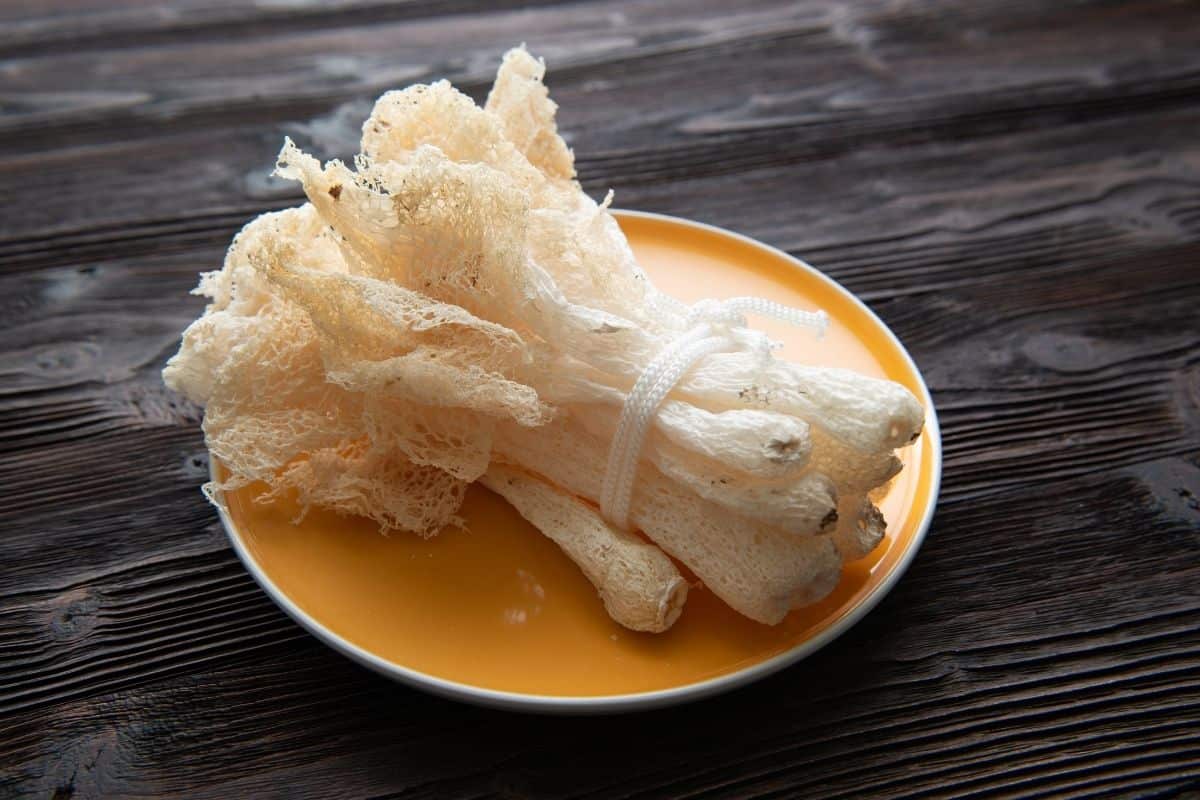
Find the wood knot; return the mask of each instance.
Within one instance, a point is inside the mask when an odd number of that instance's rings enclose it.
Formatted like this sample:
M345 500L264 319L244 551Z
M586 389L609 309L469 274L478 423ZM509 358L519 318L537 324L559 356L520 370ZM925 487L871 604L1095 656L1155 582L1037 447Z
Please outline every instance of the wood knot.
M1108 351L1102 341L1085 336L1075 334L1052 332L1044 332L1033 335L1025 343L1023 349L1025 355L1040 366L1062 373L1079 373L1092 371L1108 364L1113 360L1113 354Z
M86 589L71 591L62 597L52 612L49 627L52 636L58 640L78 639L86 635L95 627L100 607L100 600Z
M207 478L209 474L209 456L207 452L195 452L184 457L181 467L181 471L183 475L189 478Z
M1190 531L1200 531L1200 468L1185 458L1171 457L1137 465L1129 469L1142 485L1155 514L1160 519L1175 523Z
M82 342L46 348L37 353L33 363L39 373L43 375L56 377L71 376L88 371L101 357L101 348L94 343Z

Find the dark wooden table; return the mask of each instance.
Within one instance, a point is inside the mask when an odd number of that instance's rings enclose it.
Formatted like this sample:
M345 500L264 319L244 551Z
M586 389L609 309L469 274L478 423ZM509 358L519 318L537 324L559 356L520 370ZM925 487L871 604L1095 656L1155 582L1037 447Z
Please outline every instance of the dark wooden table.
M1196 795L1200 788L1200 6L1192 2L721 2L685 3L265 2L17 1L0 8L0 795L62 798L95 796L537 798ZM755 687L686 708L617 718L549 719L490 712L431 698L368 673L319 644L281 614L240 567L197 487L207 467L197 410L165 391L158 372L202 302L187 295L199 270L216 268L233 233L255 214L298 202L296 190L267 176L285 133L324 156L349 155L371 99L386 88L447 76L480 98L504 48L524 40L551 63L550 82L590 193L615 188L619 206L673 213L735 229L803 256L867 300L908 344L930 383L944 424L947 461L940 509L926 546L899 588L858 627L815 657Z

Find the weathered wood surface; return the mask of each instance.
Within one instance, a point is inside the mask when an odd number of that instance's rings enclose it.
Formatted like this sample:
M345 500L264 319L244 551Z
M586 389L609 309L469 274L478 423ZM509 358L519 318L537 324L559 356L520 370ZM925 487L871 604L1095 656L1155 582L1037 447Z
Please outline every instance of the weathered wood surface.
M538 3L416 2L260 3L49 0L0 5L0 796L631 797L1183 796L1200 789L1200 8L1192 2L862 2ZM760 685L701 705L632 717L566 720L514 716L450 704L394 685L329 652L279 613L237 563L196 486L206 468L197 411L164 391L157 372L201 302L185 294L250 216L295 202L295 191L266 177L284 133L329 156L349 153L369 100L383 88L447 76L480 96L503 48L523 40L551 61L551 83L589 191L617 190L618 205L673 213L736 229L804 256L868 300L909 345L937 397L948 455L942 504L926 547L900 586L865 622L817 656Z

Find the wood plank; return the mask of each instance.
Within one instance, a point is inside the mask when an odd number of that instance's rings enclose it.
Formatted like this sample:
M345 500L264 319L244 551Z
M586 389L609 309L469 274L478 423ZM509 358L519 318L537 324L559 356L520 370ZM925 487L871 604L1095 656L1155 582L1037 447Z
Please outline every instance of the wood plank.
M198 439L195 408L174 408L154 376L168 348L116 347L84 370L38 377L8 398L15 441L0 465L10 504L0 519L34 521L26 535L6 538L5 562L34 568L4 624L10 638L22 643L48 617L60 632L54 643L7 659L5 706L36 709L77 696L108 695L126 684L253 652L266 643L289 643L296 633L255 589L222 546L211 520L198 540L192 532L212 518L193 487L203 470ZM910 583L923 589L918 596L901 593L905 631L915 642L970 641L986 629L1006 660L1016 646L1030 649L1035 662L1046 658L1045 645L1026 630L1009 630L1013 602L1028 603L1040 631L1047 620L1077 615L1079 598L1114 558L1133 560L1139 570L1120 574L1138 587L1134 602L1114 610L1112 593L1099 593L1096 619L1111 622L1145 611L1139 598L1149 592L1179 599L1185 631L1195 631L1196 591L1142 583L1165 562L1128 551L1125 531L1148 527L1141 517L1101 516L1083 519L1055 514L1058 508L1097 507L1110 516L1113 510L1095 498L1153 495L1126 514L1164 514L1167 525L1195 526L1196 512L1171 493L1198 482L1195 464L1174 458L1145 466L1147 434L1139 434L1139 449L1116 448L1132 466L1135 489L1101 486L1090 499L1062 499L1060 474L1024 476L1046 481L1051 499L1028 509L1028 517L1012 520L1009 493L982 507L963 471L997 469L988 459L1028 460L1024 443L1010 432L1027 430L1036 438L1064 424L1062 416L1045 419L1046 404L1073 405L1043 394L1057 380L1064 399L1080 390L1112 405L1080 409L1081 419L1110 417L1140 398L1149 405L1132 416L1141 422L1166 413L1168 444L1185 451L1195 433L1188 420L1171 416L1173 366L1197 362L1195 335L1189 342L1168 338L1110 352L1091 343L1066 340L1069 347L1093 347L1100 357L1088 361L1043 344L1041 376L1033 373L1038 391L1014 403L1016 417L997 425L995 392L958 400L944 411L951 461L939 530L985 532L987 544L958 548L931 543ZM175 284L159 316L141 320L170 344L179 321L199 304L182 293L192 278L186 260L92 273L83 280L69 270L35 274L42 296L60 301L52 316L35 309L31 324L9 329L10 340L46 347L68 330L86 340L93 333L78 321L104 317L142 301L147 291ZM1157 257L1151 279L1129 282L1124 263L1107 271L1088 265L1084 284L1111 307L1140 308L1134 286L1150 296L1193 286L1195 250L1187 249L1174 261ZM976 298L959 288L964 308L990 308L993 318L971 326L978 337L989 338L1007 314L1034 316L1028 328L1040 332L1036 306L1025 302L1001 279L966 287L984 293ZM989 572L1021 569L1021 576L981 605L965 588L979 580L979 553L991 553ZM1130 396L1113 390L1126 376L1119 366L1134 361L1158 367L1135 377L1134 386L1168 387ZM1163 305L1160 323L1165 332L1190 319L1187 302ZM140 494L97 507L96 495L118 496L121 481L140 486ZM1072 538L1069 532L1095 525L1109 529L1107 548L1096 537ZM948 364L945 380L988 381L987 371L965 376ZM130 464L116 475L95 475L95 462ZM980 349L968 332L956 331L964 357ZM1178 553L1167 565L1195 565L1195 548ZM1062 526L1027 535L1032 520L1052 520ZM88 429L114 417L132 422L105 432ZM12 276L8 295L39 294L21 287L25 276ZM1041 600L1028 597L1029 582L1054 589ZM929 371L939 395L953 389ZM1022 284L1028 297L1043 299L1035 284ZM1057 286L1063 275L1051 272L1045 286ZM1061 439L1049 439L1048 453L1061 449ZM1095 665L1095 649L1088 643L1082 650ZM1063 646L1056 642L1051 659L1063 657ZM947 597L959 597L967 606L947 605ZM1171 580L1192 580L1186 568ZM1138 630L1154 623L1134 616ZM57 499L53 509L41 504L50 495ZM1003 370L1014 361L1011 357L997 360ZM120 378L94 385L106 373ZM165 428L166 438L146 435ZM1168 627L1180 622L1168 611ZM1106 280L1127 291L1116 294Z
M1031 480L1051 480L1189 451L1198 426L1175 376L1196 375L1200 349L1192 300L1200 284L1193 266L1200 248L1187 246L1174 251L1157 250L1154 256L1028 271L1018 286L1005 269L990 278L967 258L975 279L949 291L905 295L877 306L910 346L941 402L949 472L943 497L946 504ZM185 293L194 281L195 257L152 258L136 266L111 265L82 274L69 268L0 279L1 295L22 299L23 308L9 314L5 333L11 372L0 397L6 416L0 431L0 476L8 490L0 518L19 519L43 507L46 497L58 498L57 514L94 503L94 496L133 481L149 490L179 491L177 465L194 476L187 460L203 451L196 425L200 413L162 388L157 373L175 346L178 331L201 309L202 301ZM137 454L136 474L96 474L91 467L94 457L124 464ZM1158 302L1156 320L1142 321L1139 308ZM1139 341L1127 342L1113 335L1122 330L1139 332ZM167 447L157 463L141 459L139 453L156 454ZM51 556L43 565L55 570L67 567ZM985 348L993 355L981 364L977 354ZM8 541L15 555L24 538ZM155 312L139 311L154 298ZM69 558L89 545L75 544ZM154 477L167 464L172 472Z
M391 2L384 0L334 0L317 4L280 2L248 4L234 0L175 0L168 5L137 0L121 0L98 7L91 3L72 0L56 0L44 3L11 3L0 7L0 21L7 23L0 35L0 56L77 52L84 49L111 49L115 47L178 45L196 39L260 38L285 32L376 25L381 23L478 14L505 8L525 8L538 5L563 5L555 0L544 0L540 3L455 0Z
M1148 2L1133 11L1104 9L1049 18L1039 4L982 4L972 12L937 21L929 7L896 12L889 4L869 3L847 13L841 5L823 2L783 7L776 3L696 5L685 21L655 3L588 3L566 17L555 11L505 12L310 34L239 40L226 37L175 47L122 47L109 51L15 58L0 76L0 97L8 96L10 112L0 120L0 138L8 151L110 141L241 121L305 118L414 80L447 77L477 94L486 89L503 41L526 41L551 62L551 78L569 130L594 133L602 144L580 148L595 155L628 138L597 127L586 108L618 110L620 123L649 129L647 138L687 140L735 131L789 129L893 117L911 121L978 110L986 118L991 104L1003 104L1008 124L1021 123L1017 111L1037 108L1069 119L1071 104L1099 113L1124 94L1147 96L1120 106L1122 112L1195 98L1199 40L1188 8L1176 3ZM970 73L973 85L938 83L938 70ZM722 57L746 58L753 70L722 69ZM1098 70L1097 61L1119 47L1123 61ZM1013 62L1013 47L1017 42L1036 69ZM907 40L914 29L923 32L919 49ZM334 59L321 54L351 50L356 55ZM663 114L662 97L670 97L671 114ZM1051 37L1043 31L1056 23L1062 27ZM949 23L963 28L952 36Z
M585 187L596 195L615 187L619 205L676 213L737 229L801 254L840 277L839 261L874 264L890 287L905 279L915 265L894 260L908 249L945 245L937 254L954 270L953 242L980 241L980 250L999 233L1013 237L996 258L1015 257L1017 269L1030 257L1019 248L1040 244L1043 263L1053 260L1059 243L1074 257L1103 255L1119 240L1135 246L1194 239L1200 234L1200 176L1188 164L1200 157L1200 146L1186 133L1200 122L1198 110L1160 114L1152 127L1137 119L1106 120L1049 131L1029 131L957 143L930 142L903 148L864 145L852 152L767 168L738 165L744 150L736 141L697 164L692 178L670 177L649 183L605 174L621 165L580 158ZM83 262L98 255L147 253L183 244L227 242L240 223L262 211L298 202L294 187L266 180L280 139L246 131L246 136L202 144L203 135L107 151L85 160L66 158L60 167L38 167L34 161L1 174L26 189L0 198L8 240L0 239L3 269L36 268ZM971 167L981 159L993 166L989 193L981 195ZM89 208L88 226L80 229L67 212L82 202ZM203 156L204 170L174 154L195 149ZM862 237L863 214L871 214L872 236ZM755 194L754 206L737 201L741 190ZM138 152L135 171L120 162ZM663 145L656 152L664 160L676 157Z
M820 656L755 688L691 708L610 720L550 720L489 713L423 697L367 674L304 636L252 587L227 554L194 557L183 581L174 569L111 577L93 587L97 605L77 608L75 627L35 660L60 678L36 684L55 698L5 716L3 735L21 749L20 764L42 764L60 736L28 735L32 725L77 736L60 769L94 761L78 778L77 790L191 792L206 796L331 790L366 793L380 778L362 774L365 764L388 764L385 782L396 789L483 795L509 780L539 796L588 797L688 796L708 790L747 797L819 789L822 796L928 788L948 795L960 780L1043 789L1069 777L1096 779L1095 768L1162 768L1196 752L1190 726L1200 723L1200 548L1193 519L1164 510L1160 498L1174 487L1164 476L1184 462L1168 459L1155 470L1122 470L1100 479L1062 482L1020 495L1025 514L1011 514L1013 495L947 508L913 573L876 613ZM24 773L12 787L36 793L53 792L63 775ZM714 736L705 719L755 719L735 736ZM38 602L20 611L45 619L48 607ZM1112 496L1126 497L1129 507L1112 514ZM193 673L211 663L212 679L196 681ZM143 689L128 682L145 674L157 679ZM339 738L359 742L360 751L335 746ZM474 766L466 774L455 769L468 753ZM1078 518L1057 513L1061 508L1088 509ZM993 579L979 586L981 558ZM126 783L131 772L150 780L145 786ZM989 762L1004 769L980 774Z

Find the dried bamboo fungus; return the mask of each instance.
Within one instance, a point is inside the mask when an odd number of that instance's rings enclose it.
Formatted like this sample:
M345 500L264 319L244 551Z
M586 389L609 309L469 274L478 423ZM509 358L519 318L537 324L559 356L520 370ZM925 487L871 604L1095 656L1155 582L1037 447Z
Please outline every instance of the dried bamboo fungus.
M310 202L299 208L260 217L236 237L221 271L204 274L198 291L212 300L164 371L167 384L205 406L207 444L232 473L221 489L264 480L275 494L294 490L302 504L367 515L382 525L429 536L456 519L467 485L476 480L502 495L581 567L615 620L635 630L662 632L680 615L688 590L668 555L689 567L720 599L751 619L770 624L832 590L844 560L859 558L878 545L886 526L873 500L901 466L894 452L920 432L924 410L904 387L850 372L777 361L761 339L742 328L683 375L658 408L640 456L630 518L654 544L605 522L594 509L621 409L634 383L662 349L696 325L691 309L657 291L643 273L614 219L574 182L573 156L557 132L540 62L521 49L507 53L484 109L444 82L387 93L363 127L362 154L351 168L335 161L324 165L287 142L279 158L279 175L300 181Z
M633 497L632 520L654 542L683 563L728 605L748 617L769 624L778 623L789 610L818 600L836 584L841 562L829 536L798 537L737 515L688 491L651 468L645 468ZM540 428L527 430L509 424L497 426L494 455L498 460L520 465L542 476L553 476L554 483L582 497L597 497L603 477L604 445L569 420L557 420Z
M494 463L481 479L481 483L507 500L520 514L552 540L577 564L596 588L610 616L624 626L637 631L662 632L671 626L681 613L687 594L687 584L669 558L658 549L629 533L615 529L603 520L597 511L571 494L521 469Z

